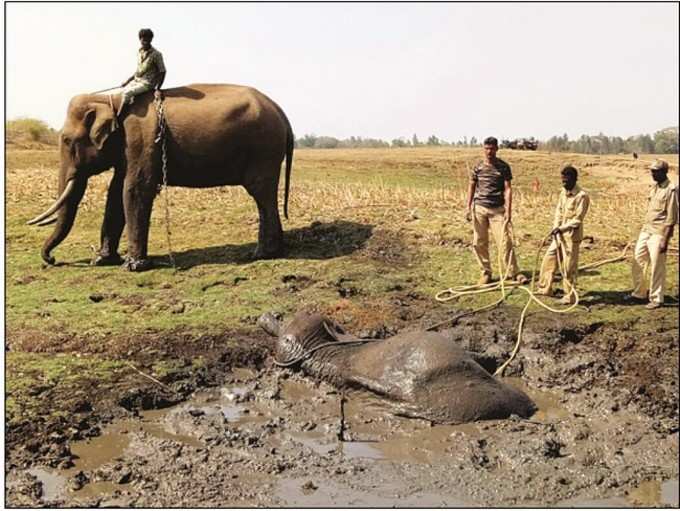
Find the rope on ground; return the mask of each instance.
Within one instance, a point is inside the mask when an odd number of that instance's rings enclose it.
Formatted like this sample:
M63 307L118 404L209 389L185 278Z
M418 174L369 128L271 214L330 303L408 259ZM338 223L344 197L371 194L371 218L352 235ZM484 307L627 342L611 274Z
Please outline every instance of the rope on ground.
M569 296L573 295L573 303L563 309L554 309L538 298L534 292L534 287L539 256L546 242L552 235L545 236L542 241L537 251L529 288L518 283L520 282L507 280L510 259L506 262L504 274L499 282L480 285L459 286L441 291L434 296L436 300L443 303L465 296L481 294L496 291L501 291L501 297L493 303L457 315L447 320L431 326L426 330L432 330L451 322L455 324L461 317L472 315L478 312L495 308L506 300L514 290L518 289L528 294L528 299L521 313L518 327L517 340L509 358L495 371L494 375L501 374L518 353L522 338L523 329L528 309L532 302L553 313L567 313L574 309L579 303L579 295L573 284L567 280L564 264L566 257L566 248L561 233L554 237L558 251L557 259L559 269L567 288L571 290ZM628 242L619 256L592 263L579 267L578 271L597 268L605 265L623 261L629 258L628 250L633 246L633 242ZM678 249L674 247L668 247L668 253L677 253ZM502 268L500 254L498 249L498 260L499 268ZM505 287L510 287L510 292L506 292Z
M505 265L501 264L501 246L497 252L499 268L504 269L503 274L497 283L463 286L455 288L449 288L436 294L435 299L440 302L447 302L461 297L486 293L494 291L501 291L501 297L491 304L469 311L469 315L485 310L495 308L506 300L515 288L528 294L529 298L522 311L518 327L517 340L509 358L495 371L494 375L501 374L518 353L522 338L523 328L529 306L533 302L553 313L566 313L574 309L579 303L578 293L572 283L568 281L564 264L566 260L566 250L562 234L558 233L555 237L550 234L543 238L537 251L529 288L516 281L508 280L511 259L514 248L510 251ZM566 286L570 291L568 296L573 298L573 302L567 307L563 309L554 309L539 299L534 292L534 287L539 256L547 240L553 237L558 249L557 260L559 270L563 277ZM506 287L510 287L510 292L506 292ZM507 221L502 228L506 229ZM428 329L432 329L438 325Z
M155 378L143 372L136 367L131 363L126 361L126 365L127 365L142 376L148 379L157 384L163 388L170 393L175 394L177 393L166 385L161 382Z

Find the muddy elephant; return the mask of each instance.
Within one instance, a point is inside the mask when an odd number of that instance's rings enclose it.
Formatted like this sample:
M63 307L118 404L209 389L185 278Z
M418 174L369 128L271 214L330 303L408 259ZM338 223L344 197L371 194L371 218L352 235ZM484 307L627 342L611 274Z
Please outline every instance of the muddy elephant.
M299 312L284 326L270 313L259 317L258 324L271 335L278 336L274 357L277 365L300 369L307 374L342 387L365 389L389 401L397 414L427 419L438 423L455 424L487 419L504 419L513 414L527 418L537 409L525 393L497 380L478 363L477 354L463 350L440 334L426 331L405 332L383 340L359 339L347 333L337 324L324 316Z
M147 249L150 219L153 203L163 179L157 112L151 92L137 97L133 104L125 107L123 116L117 124L113 115L120 105L121 95L78 95L70 101L59 144L61 163L59 175L59 198L49 209L28 223L44 225L57 221L54 230L44 243L41 253L43 260L50 264L56 262L50 253L66 238L72 227L89 177L113 168L113 176L109 185L98 255L95 265L123 264L131 271L149 268ZM286 160L284 212L287 219L287 211L294 139L290 124L282 109L265 95L250 87L221 84L196 84L163 91L166 124L167 185L199 188L241 184L257 203L260 221L256 258L271 258L281 256L283 249L283 235L278 207L278 187L282 160ZM128 237L128 252L125 261L118 254L119 243L124 227Z

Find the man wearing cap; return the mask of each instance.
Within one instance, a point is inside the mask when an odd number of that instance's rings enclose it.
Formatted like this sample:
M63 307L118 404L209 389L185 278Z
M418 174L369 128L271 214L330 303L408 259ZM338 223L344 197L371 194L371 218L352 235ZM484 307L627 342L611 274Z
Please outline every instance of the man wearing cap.
M583 238L583 222L589 208L590 199L586 192L577 185L578 173L577 168L567 164L561 171L562 188L555 212L553 226L551 233L553 239L544 257L541 268L537 294L551 296L553 282L558 260L562 261L564 272L564 296L559 302L566 305L574 303L576 296L573 288L576 284L580 244ZM562 246L562 252L558 248L558 236Z
M655 309L661 307L664 301L666 268L666 254L670 238L672 237L674 227L678 222L678 202L677 187L671 183L667 176L668 172L668 163L662 160L656 160L650 167L651 174L655 184L650 191L645 221L636 244L634 258L632 265L633 290L626 300L635 301L649 299L646 309ZM649 281L644 275L649 272Z
M141 29L138 34L141 47L138 52L137 65L137 69L133 75L121 84L122 89L122 100L116 116L120 116L125 104L132 104L134 97L143 93L154 90L154 97L158 100L161 96L160 89L164 81L166 73L162 55L158 50L151 45L154 35L151 29Z
M503 263L499 271L501 278L505 275L505 266L509 265L507 276L525 284L527 280L519 271L516 256L513 249L511 230L512 207L511 168L506 162L496 157L499 142L493 137L489 137L484 140L485 159L474 167L470 175L467 202L466 220L473 223L473 250L481 270L479 285L487 284L491 281L492 271L489 256L489 227L492 230L498 249L502 255Z

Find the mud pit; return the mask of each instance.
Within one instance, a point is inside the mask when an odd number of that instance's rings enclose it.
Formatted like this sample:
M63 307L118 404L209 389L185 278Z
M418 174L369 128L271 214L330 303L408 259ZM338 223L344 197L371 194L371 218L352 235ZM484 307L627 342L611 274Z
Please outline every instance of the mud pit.
M64 444L63 458L73 458L73 465L59 469L36 462L26 469L16 466L7 472L7 502L14 506L88 506L183 507L276 506L296 507L487 506L678 506L677 329L663 321L655 323L654 336L646 340L640 334L641 325L631 325L627 332L600 325L567 325L536 317L507 382L527 392L540 408L532 418L446 426L394 416L382 402L367 394L344 392L258 360L255 366L235 368L220 376L223 385L198 390L180 405L143 411L136 408L101 427L101 435ZM496 313L468 320L447 332L453 342L488 355L491 362L504 359L512 346L512 316ZM634 340L637 349L626 349Z

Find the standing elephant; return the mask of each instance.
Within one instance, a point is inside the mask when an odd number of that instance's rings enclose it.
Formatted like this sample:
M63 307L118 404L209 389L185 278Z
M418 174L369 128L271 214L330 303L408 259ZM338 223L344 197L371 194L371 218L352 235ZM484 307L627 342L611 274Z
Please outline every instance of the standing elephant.
M265 95L250 87L222 84L196 84L164 91L164 107L166 120L167 185L199 188L241 184L254 199L259 211L259 234L255 258L273 258L283 253L283 234L278 208L278 187L282 160L286 158L284 215L288 218L287 212L294 137L289 121L280 107ZM152 93L136 97L117 129L114 114L120 104L120 96L78 95L70 101L60 140L61 166L59 176L59 199L46 211L28 223L45 225L54 221L53 214L57 214L55 229L45 242L40 255L50 265L55 261L51 253L66 237L71 229L89 177L113 168L114 172L108 191L98 256L94 263L99 265L124 264L130 271L140 271L150 267L147 251L150 218L153 202L163 178L161 159L161 144L157 142L158 120ZM117 254L123 227L127 227L128 253L124 261Z
M502 419L514 414L527 418L537 409L526 394L496 379L478 363L478 355L461 349L439 333L424 331L407 332L382 340L363 340L345 333L342 328L331 320L320 315L299 312L284 326L271 314L263 314L257 324L271 335L278 336L275 352L277 365L299 368L306 373L339 386L364 389L390 401L398 414L423 418L439 423L455 424L487 419Z

